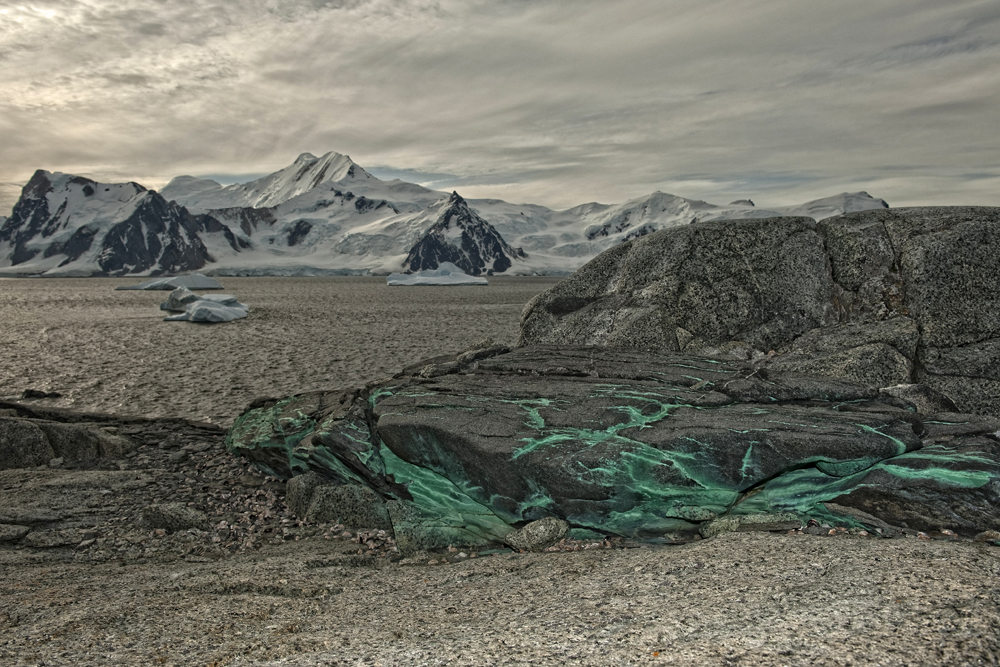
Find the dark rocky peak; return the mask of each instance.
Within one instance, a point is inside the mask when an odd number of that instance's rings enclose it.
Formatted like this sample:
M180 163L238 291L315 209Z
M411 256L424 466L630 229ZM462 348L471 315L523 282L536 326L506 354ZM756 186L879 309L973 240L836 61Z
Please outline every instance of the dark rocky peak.
M214 260L208 252L198 233L208 221L200 219L175 202L168 202L156 192L149 192L126 220L113 226L104 237L97 259L102 271L108 275L122 275L151 271L151 275L167 274L198 269Z
M53 190L51 179L51 173L44 170L38 169L33 175L22 189L21 200L28 199L35 199L43 197Z
M442 262L451 262L470 275L490 275L503 272L512 267L512 260L527 257L521 248L512 248L491 224L472 210L461 196L455 191L445 204L437 220L411 249L403 266L410 271L437 269Z
M749 199L741 199L729 203L730 206L747 206L756 207L753 201Z

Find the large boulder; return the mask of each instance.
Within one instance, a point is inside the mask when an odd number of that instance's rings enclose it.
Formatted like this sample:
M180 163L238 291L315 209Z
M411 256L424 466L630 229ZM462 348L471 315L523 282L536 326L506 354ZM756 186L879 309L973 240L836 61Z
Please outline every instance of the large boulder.
M29 468L48 464L52 459L61 458L66 462L78 462L104 458L120 458L133 449L134 445L129 439L107 430L95 424L80 423L76 424L34 419L11 417L0 417L0 470L18 468Z
M699 223L649 234L603 253L568 279L530 301L522 316L521 344L581 344L747 358L776 369L826 375L877 387L920 382L941 392L964 412L1000 415L1000 241L1000 209L980 207L937 207L870 210L826 219L784 218Z
M712 535L725 530L779 530L810 519L856 527L954 531L967 536L1000 529L1000 273L1000 208L941 208L866 211L815 222L805 217L709 222L649 234L603 253L567 280L535 298L523 311L520 346L512 351L487 341L462 354L438 357L413 365L394 378L353 391L317 392L255 403L232 425L227 445L284 478L312 471L341 488L357 487L381 497L399 547L406 551L453 544L516 543L534 526L568 524L570 537L599 534L646 538Z
M227 438L229 449L261 462L284 478L311 470L338 484L374 490L383 500L401 548L503 542L514 530L546 517L564 520L575 530L642 538L693 534L717 517L785 513L829 521L828 503L856 507L890 523L924 529L947 527L968 534L1000 526L993 509L1000 500L1000 420L968 415L919 415L913 403L864 385L815 376L755 368L751 364L672 353L655 354L603 348L532 346L473 360L439 359L361 391L306 394L258 404L238 418ZM855 526L856 519L844 515L842 522Z

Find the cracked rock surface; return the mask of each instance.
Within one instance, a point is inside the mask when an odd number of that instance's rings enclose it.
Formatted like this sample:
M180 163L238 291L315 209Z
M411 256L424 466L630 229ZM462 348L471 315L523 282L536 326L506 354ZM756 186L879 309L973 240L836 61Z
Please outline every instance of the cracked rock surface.
M926 384L954 401L960 412L1000 415L1000 273L995 266L1000 247L1000 209L985 207L924 207L872 210L828 218L818 223L804 217L704 222L656 232L607 250L560 284L530 300L523 313L520 344L594 345L753 359L778 369L825 375L879 387L913 383Z
M283 479L311 471L333 484L370 488L385 503L401 549L501 543L510 532L546 516L568 521L574 539L620 537L685 541L718 516L793 513L801 520L836 521L858 528L876 528L854 516L830 511L829 504L855 508L899 529L954 532L967 537L1000 527L996 507L1000 501L1000 419L956 413L922 414L909 401L862 385L823 377L757 368L751 364L678 354L561 346L528 346L465 362L443 357L359 390L307 394L261 402L237 419L227 438L228 445Z

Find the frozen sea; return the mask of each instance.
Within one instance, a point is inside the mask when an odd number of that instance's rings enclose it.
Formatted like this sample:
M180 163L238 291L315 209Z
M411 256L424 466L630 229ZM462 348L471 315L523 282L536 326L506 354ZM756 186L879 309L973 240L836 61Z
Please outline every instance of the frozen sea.
M45 406L153 417L176 416L228 425L253 398L351 386L394 374L404 366L432 356L457 352L487 336L507 345L516 343L521 309L530 298L557 283L561 278L491 277L489 286L388 287L384 277L248 278L220 278L223 289L251 307L249 319L211 325L161 321L166 313L157 308L169 292L115 291L116 286L134 284L142 279L0 279L0 398L18 399L26 388L61 393L62 397L32 401Z

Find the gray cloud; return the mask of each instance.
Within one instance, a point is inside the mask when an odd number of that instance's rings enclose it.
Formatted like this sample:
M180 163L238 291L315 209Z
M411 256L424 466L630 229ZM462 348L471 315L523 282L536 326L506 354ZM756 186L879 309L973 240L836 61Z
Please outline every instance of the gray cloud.
M302 151L347 153L364 166L378 165L388 173L423 175L432 187L459 187L465 196L492 196L564 207L587 201L620 201L658 189L717 202L752 195L758 203L777 205L851 189L865 189L896 204L955 203L1000 204L996 177L998 168L1000 112L1000 43L994 38L1000 11L993 0L910 0L801 2L794 0L623 0L613 3L590 0L250 0L232 1L39 0L26 9L0 2L7 29L1 32L0 181L22 184L36 167L73 172L107 180L134 179L157 188L177 174L263 173L282 167ZM8 187L0 190L0 212L14 203Z

